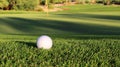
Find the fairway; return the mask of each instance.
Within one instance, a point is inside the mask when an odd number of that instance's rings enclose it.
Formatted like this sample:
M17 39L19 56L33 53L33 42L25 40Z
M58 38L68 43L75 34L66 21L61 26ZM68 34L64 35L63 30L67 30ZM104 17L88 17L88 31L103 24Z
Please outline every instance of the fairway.
M113 6L93 5L75 5L73 6L69 6L59 7L67 10L55 12L49 12L49 17L48 15L47 17L45 12L37 12L31 11L27 12L23 11L0 11L0 67L7 67L9 66L14 67L18 66L25 67L25 66L32 67L119 67L120 65L120 10L120 6ZM42 35L46 35L50 36L53 40L53 46L52 48L48 50L40 49L37 48L36 43L37 38Z

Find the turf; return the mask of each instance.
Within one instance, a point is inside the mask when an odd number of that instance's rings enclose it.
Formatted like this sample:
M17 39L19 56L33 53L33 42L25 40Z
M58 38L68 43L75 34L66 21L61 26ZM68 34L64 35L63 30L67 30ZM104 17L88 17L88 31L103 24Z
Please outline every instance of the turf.
M25 67L23 66L32 67L34 66L49 67L53 66L58 67L109 67L119 67L120 65L120 15L119 11L120 11L119 6L113 6L93 5L73 5L75 6L71 6L59 7L65 9L64 11L54 12L50 12L48 17L44 12L37 12L13 11L0 11L0 54L0 66L20 66ZM49 35L53 40L53 44L54 42L52 49L49 50L39 49L36 46L36 39L42 35Z

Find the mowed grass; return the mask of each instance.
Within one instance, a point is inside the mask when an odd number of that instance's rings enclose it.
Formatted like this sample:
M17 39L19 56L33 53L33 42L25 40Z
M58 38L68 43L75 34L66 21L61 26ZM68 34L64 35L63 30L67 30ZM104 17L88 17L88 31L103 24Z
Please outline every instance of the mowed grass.
M70 6L60 7L65 9L65 11L54 12L50 12L48 17L44 12L27 12L21 11L23 12L17 11L18 12L11 11L7 11L5 12L1 11L0 18L0 66L2 67L6 66L6 67L10 66L15 67L15 66L19 66L26 67L24 66L31 67L40 67L38 66L45 67L96 67L119 67L120 65L120 15L119 11L120 11L119 6L113 6L93 5L73 5L75 6ZM36 46L36 42L37 38L42 35L46 35L50 36L53 40L53 46L50 50L38 49Z

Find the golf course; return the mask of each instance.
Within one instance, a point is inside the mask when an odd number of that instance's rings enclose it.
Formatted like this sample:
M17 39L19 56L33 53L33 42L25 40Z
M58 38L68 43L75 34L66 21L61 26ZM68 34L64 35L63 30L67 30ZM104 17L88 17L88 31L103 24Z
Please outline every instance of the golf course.
M65 10L53 12L48 12L48 16L46 12L32 11L13 11L15 10L5 11L1 10L0 13L0 67L120 67L120 6L114 5L105 6L100 4L96 4L92 5L88 4L83 5L79 4L75 4L77 5L60 6L58 7ZM52 48L48 50L42 49L37 48L36 43L38 37L43 36L41 35L46 35L51 37L53 44Z

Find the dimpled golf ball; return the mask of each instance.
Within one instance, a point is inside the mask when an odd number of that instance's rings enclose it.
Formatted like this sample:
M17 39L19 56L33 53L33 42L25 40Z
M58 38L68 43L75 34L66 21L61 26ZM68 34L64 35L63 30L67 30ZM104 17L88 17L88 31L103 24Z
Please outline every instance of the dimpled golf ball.
M40 36L37 40L37 46L38 48L49 49L52 47L52 40L49 36L44 35Z

